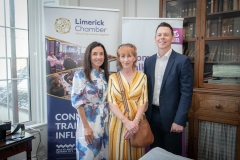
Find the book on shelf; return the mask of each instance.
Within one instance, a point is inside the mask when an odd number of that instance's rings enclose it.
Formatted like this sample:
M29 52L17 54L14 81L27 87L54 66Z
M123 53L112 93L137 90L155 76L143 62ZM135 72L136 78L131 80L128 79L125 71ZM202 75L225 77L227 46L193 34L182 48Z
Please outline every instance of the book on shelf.
M205 54L205 61L211 61L211 55L213 51L214 47L215 46L211 46L209 50L209 51L208 55L206 51Z
M194 59L194 47L190 45L184 45L183 55L185 55L189 57L192 62Z
M233 22L234 20L233 25L233 35L236 36L240 36L240 17L236 17L232 19L234 19Z
M229 0L223 0L223 12L224 12L228 11L229 7L228 8L229 2Z
M190 49L191 48L187 47L185 53L184 51L184 55L189 56L189 53Z
M210 13L214 13L214 1L216 0L211 0L210 3Z
M239 77L240 79L240 65L229 65L231 64L227 65L223 64L222 65L218 64L214 64L212 67L213 77L224 77L228 78L232 77L236 78L234 77Z
M240 79L238 78L211 78L210 80L210 77L207 81L207 83L212 84L220 84L235 85L240 85Z
M192 6L193 10L192 8L192 16L195 16L196 14L196 3L193 3Z
M218 12L222 12L223 10L223 1L225 0L218 0Z
M238 60L239 63L240 61L240 44L238 44L237 47Z
M218 23L217 27L218 25L217 30L217 36L220 37L222 36L222 18L220 16L218 19Z
M215 55L217 51L218 46L216 45L217 46L212 46L211 51L210 49L210 54L208 60L209 61L214 61L215 59Z
M188 38L195 38L195 23L189 23L188 28Z
M234 34L233 29L234 21L233 23L234 19L233 18L229 18L228 21L228 36L233 36L233 32Z
M195 48L193 48L191 52L190 54L189 52L189 56L192 62L193 60L194 62L195 56Z
M214 61L216 61L216 53L218 53L218 49L220 49L220 46L216 46L216 48L213 53L212 58L211 60Z
M186 51L188 47L186 46L188 45L183 45L182 50L183 55L186 55Z
M223 51L222 49L223 53L222 51L221 61L227 61L228 49L228 44L226 43L224 44L223 45Z
M217 32L218 26L218 19L212 19L210 25L210 37L217 37L217 33L219 32Z
M192 5L194 4L190 3L188 5L188 16L192 16L193 5L192 7Z
M183 28L184 32L183 36L185 36L182 38L187 39L189 38L189 31L188 26L184 26Z
M227 60L228 62L232 62L233 60L233 50L232 49L233 43L229 43L228 47L227 50L228 48Z
M236 43L233 43L231 47L232 47L232 61L234 62L238 61L237 51L237 47Z
M210 37L210 26L211 20L207 20L206 23L206 36L207 38Z
M218 0L214 0L214 5L213 3L214 7L213 11L214 13L218 12Z
M221 61L221 56L222 48L224 47L220 46L219 45L216 57L216 61Z
M185 8L184 15L185 17L188 16L188 4L185 4Z
M227 46L228 52L227 53L227 57L226 61L231 62L232 60L232 43L231 43Z
M208 44L205 44L204 53L204 61L208 61L208 60L210 53L210 49Z
M187 45L183 44L183 54L184 56L187 48L188 48Z
M238 1L240 0L233 0L233 10L238 10L239 8L238 9L239 5L238 3L240 3Z
M184 3L181 7L181 17L185 17L185 5Z
M194 48L192 46L189 51L188 55L193 62L194 59Z
M225 48L225 44L222 44L221 52L220 53L218 62L219 61L224 61Z
M213 0L207 0L206 3L206 12L207 14L211 13L211 1Z
M236 62L240 62L240 56L239 58L240 54L240 45L239 47L240 44L236 42L234 42L232 47L233 49L232 57L232 61Z
M233 0L228 0L228 11L229 11L233 10Z
M228 19L223 19L222 22L222 36L225 37L223 36L228 36Z
M179 8L178 14L179 12L179 17L183 17L182 14L182 5L180 5Z

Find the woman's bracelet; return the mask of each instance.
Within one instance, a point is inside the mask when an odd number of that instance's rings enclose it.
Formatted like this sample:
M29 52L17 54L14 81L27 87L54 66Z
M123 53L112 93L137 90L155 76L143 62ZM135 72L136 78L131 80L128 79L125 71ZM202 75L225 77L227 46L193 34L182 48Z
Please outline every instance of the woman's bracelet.
M136 119L139 123L140 121L140 119L139 119L135 117L135 121Z
M124 115L122 116L121 117L120 119L122 123L123 123L123 120L125 116Z

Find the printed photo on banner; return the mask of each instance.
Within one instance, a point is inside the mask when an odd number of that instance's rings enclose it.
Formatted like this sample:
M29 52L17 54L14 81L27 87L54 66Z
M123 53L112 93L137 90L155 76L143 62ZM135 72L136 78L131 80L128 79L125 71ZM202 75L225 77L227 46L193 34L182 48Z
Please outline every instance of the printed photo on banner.
M115 54L118 43L119 10L113 9L88 8L74 7L70 6L66 7L62 6L44 6L45 49L44 50L46 58L46 84L47 89L48 137L48 159L53 159L58 160L62 159L67 160L76 160L77 158L76 148L80 146L76 144L76 123L80 120L77 115L76 109L72 107L71 100L71 94L73 77L75 72L83 67L84 63L84 58L86 47L91 43L95 41L102 43L105 47L108 55L109 68L116 68L114 64L116 60ZM112 71L115 69L110 69L108 70Z
M85 50L85 48L81 46L74 44L58 39L51 37L45 36L46 56L46 71L47 75L67 70L73 69L78 67L82 67L83 63L83 58Z

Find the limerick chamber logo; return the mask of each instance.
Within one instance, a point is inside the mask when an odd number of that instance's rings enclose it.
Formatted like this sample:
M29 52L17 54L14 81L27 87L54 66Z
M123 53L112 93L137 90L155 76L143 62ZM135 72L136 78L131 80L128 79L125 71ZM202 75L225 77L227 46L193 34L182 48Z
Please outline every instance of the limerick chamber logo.
M58 18L57 20L56 18L55 24L54 24L56 32L60 33L61 34L66 34L70 32L71 26L70 20L65 18Z

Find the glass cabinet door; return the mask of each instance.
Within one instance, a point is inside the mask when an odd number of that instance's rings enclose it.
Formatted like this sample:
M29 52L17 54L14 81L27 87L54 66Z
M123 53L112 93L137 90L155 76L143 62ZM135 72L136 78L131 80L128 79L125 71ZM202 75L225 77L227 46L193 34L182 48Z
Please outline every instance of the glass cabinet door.
M199 73L198 72L198 68L196 64L196 57L199 52L199 45L195 44L198 43L197 36L199 36L200 32L200 27L199 23L200 19L200 12L197 12L197 6L201 5L201 1L195 0L163 0L162 3L163 8L161 17L168 18L183 18L183 31L182 36L183 38L182 53L190 58L192 65L194 69L194 75ZM189 131L188 129L185 129L186 135L190 135L190 136L186 138L186 155L189 157L193 157L193 143L188 139L192 139L194 137L191 137L193 131ZM194 84L198 85L198 81L194 80ZM190 126L192 126L191 122L193 121L189 122Z
M194 66L195 56L196 51L195 47L196 37L196 11L197 13L196 4L197 0L167 0L163 2L163 6L166 6L166 9L164 13L163 11L163 17L170 18L184 18L183 25L183 49L182 53L190 58L192 62L193 67Z
M203 73L200 73L203 78L203 86L210 88L224 88L240 90L240 5L240 1L236 0L228 0L230 1L222 0L205 0L206 9L205 14L205 36L204 34L205 40L202 45L204 48L204 54L202 58L204 65Z

